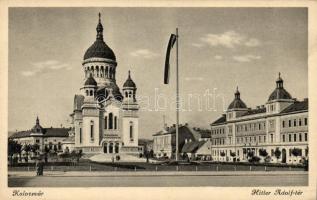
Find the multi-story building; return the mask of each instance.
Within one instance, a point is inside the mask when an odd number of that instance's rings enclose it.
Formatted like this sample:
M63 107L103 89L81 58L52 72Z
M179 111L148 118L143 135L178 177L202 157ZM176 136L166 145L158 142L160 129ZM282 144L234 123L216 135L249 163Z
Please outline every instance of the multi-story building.
M40 121L38 117L37 116L36 122L32 129L29 130L16 132L9 136L9 139L16 141L23 146L24 145L32 145L37 144L41 152L45 152L45 149L49 150L53 150L56 152L62 152L63 150L62 146L64 140L72 137L71 130L71 128L54 128L52 127L48 128L44 128L40 125Z
M215 161L232 161L236 160L243 161L248 161L251 156L256 156L262 160L260 161L286 163L298 163L308 158L308 100L307 98L302 101L299 101L292 97L285 89L283 85L283 81L280 75L276 81L276 87L269 97L265 105L258 106L254 109L248 108L241 98L238 88L235 93L235 97L225 113L219 118L211 124L212 146L212 156Z
M173 126L169 127L165 126L162 130L153 135L153 148L154 156L157 157L164 157L173 158L176 150L176 125L174 124ZM178 144L179 154L186 153L190 153L188 152L182 152L182 150L185 144L198 141L207 140L209 136L210 138L210 133L206 135L206 131L201 129L194 128L190 127L187 123L184 125L179 124L179 129ZM198 150L193 148L192 150ZM187 147L186 150L188 149Z

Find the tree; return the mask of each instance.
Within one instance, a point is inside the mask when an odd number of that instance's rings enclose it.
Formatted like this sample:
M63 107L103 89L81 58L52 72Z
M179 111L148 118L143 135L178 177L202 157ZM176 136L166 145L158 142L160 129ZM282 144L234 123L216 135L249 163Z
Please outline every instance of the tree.
M26 164L28 161L29 152L31 151L31 147L30 144L27 144L23 146L23 152L24 150L26 154L25 159Z
M8 155L10 159L10 165L13 165L14 162L13 157L14 154L19 154L21 158L21 151L22 147L21 144L20 144L17 142L11 139L8 139Z
M247 157L250 158L254 157L254 152L253 151L249 151L247 154Z
M278 147L277 147L274 152L275 157L278 159L280 158L281 154L281 152Z
M268 154L266 150L267 149L262 149L264 148L260 149L259 150L259 155L263 157L264 157L268 156Z
M302 151L302 150L298 148L295 148L291 150L292 155L294 155L296 157L301 155Z

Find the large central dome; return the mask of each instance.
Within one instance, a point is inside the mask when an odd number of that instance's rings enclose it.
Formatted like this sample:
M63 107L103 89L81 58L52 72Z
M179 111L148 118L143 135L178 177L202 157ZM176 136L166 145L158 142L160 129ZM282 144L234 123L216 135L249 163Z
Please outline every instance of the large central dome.
M100 16L99 14L99 22L96 29L97 31L97 35L96 40L87 50L84 55L84 60L91 58L102 58L109 59L115 61L116 61L116 58L114 53L110 47L104 42L103 37L103 27L101 23Z

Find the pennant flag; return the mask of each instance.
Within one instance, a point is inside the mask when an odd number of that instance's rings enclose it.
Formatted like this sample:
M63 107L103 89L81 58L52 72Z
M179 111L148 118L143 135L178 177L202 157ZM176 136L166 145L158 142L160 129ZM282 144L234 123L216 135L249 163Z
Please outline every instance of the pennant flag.
M174 43L175 44L177 37L175 34L171 34L168 45L166 55L165 65L164 76L164 84L168 84L169 82L169 71L170 65L169 67L170 52L173 47Z

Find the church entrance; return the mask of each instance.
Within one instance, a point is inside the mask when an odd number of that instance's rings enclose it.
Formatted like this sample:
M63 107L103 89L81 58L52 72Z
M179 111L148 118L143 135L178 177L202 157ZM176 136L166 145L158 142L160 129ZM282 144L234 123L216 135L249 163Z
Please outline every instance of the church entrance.
M119 144L117 142L115 145L115 153L119 153Z
M113 143L110 143L109 146L109 152L110 154L113 153Z

